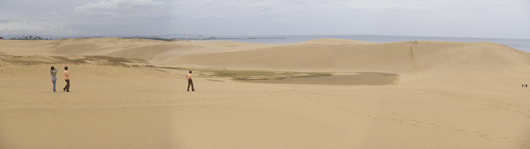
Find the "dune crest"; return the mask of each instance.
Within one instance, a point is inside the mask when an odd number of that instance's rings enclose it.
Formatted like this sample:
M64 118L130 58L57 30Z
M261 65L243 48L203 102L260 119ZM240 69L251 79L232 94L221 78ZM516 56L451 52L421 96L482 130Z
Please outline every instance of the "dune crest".
M201 54L181 56L159 65L189 65L219 67L224 66L229 66L249 68L276 69L303 70L331 70L368 71L406 73L415 73L435 69L439 71L444 71L450 68L440 69L454 65L478 73L495 69L502 69L501 73L508 71L518 71L522 68L528 68L530 65L529 61L530 57L528 53L517 50L501 45L493 43L468 43L425 41L418 44L413 44L410 42L399 42L393 43L349 45L334 44L324 45L303 44L279 46L254 50L240 51L227 53Z
M362 41L345 39L338 39L330 38L326 38L324 39L314 39L301 42L297 43L292 43L295 44L314 44L331 45L356 45L360 44L363 45L370 44L374 44L372 43Z
M33 53L44 55L99 55L112 56L133 59L143 59L157 66L174 67L210 67L238 69L257 69L299 71L354 72L385 72L399 74L407 79L406 75L423 76L433 78L470 78L479 81L494 77L506 79L505 75L517 74L514 78L521 78L526 74L530 74L530 53L525 52L495 43L483 42L470 43L462 42L421 41L416 44L412 42L370 43L360 41L341 39L318 39L289 44L263 44L241 43L229 41L210 41L190 42L184 41L170 42L147 40L111 38L96 38L94 39L77 39L31 42L31 46L25 45L19 41L0 41L5 47L15 47L22 48ZM16 55L25 53L7 48L6 53ZM408 77L416 80L419 77ZM482 78L474 76L487 76Z

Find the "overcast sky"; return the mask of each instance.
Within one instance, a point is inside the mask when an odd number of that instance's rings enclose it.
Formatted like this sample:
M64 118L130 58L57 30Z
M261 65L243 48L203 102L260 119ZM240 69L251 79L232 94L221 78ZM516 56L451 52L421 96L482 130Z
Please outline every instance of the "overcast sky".
M119 34L126 35L196 34L211 36L234 35L331 35L364 34L412 36L471 37L494 38L517 38L530 39L530 0L524 0L173 0L20 0L0 0L0 35L30 34L37 35L69 36L74 35L99 35L106 36Z

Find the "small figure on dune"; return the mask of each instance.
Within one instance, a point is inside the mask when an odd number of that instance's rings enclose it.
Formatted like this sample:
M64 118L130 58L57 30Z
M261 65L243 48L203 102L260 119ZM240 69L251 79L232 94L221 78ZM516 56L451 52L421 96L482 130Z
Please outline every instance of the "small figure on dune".
M56 67L55 69L53 65L51 68L50 74L52 75L53 90L53 92L56 92L56 82L57 78L56 75L58 71L58 70Z
M64 86L63 91L69 92L70 84L69 75L70 77L70 72L68 72L68 67L65 67L64 75L66 83L67 83L65 87Z
M528 87L527 83L526 85L526 89Z
M187 91L189 91L189 88L191 84L192 90L192 91L196 91L194 89L192 78L192 71L188 71L190 72L186 75L186 77L188 80L188 86Z

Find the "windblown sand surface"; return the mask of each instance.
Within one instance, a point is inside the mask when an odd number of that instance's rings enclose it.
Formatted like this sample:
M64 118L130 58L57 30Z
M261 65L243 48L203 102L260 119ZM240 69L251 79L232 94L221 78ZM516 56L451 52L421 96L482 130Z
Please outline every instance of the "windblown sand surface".
M180 149L251 148L342 148L346 149L359 148L501 148L530 149L530 88L522 88L521 84L530 84L530 54L505 46L489 42L472 43L421 41L416 44L405 42L375 44L349 40L327 39L313 40L299 43L274 45L239 43L223 41L191 42L168 42L144 40L128 40L113 38L98 39L59 40L51 41L0 41L0 148L51 148L176 148ZM53 93L49 70L52 65L60 68L57 83L58 93ZM71 70L71 93L61 91L65 84L62 72L65 65ZM195 92L186 92L187 82L184 76L188 70L194 70Z

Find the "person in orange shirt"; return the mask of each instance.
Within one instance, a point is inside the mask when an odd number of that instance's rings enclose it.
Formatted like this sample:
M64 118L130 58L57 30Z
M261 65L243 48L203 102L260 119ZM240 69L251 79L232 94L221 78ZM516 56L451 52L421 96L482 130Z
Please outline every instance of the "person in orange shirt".
M70 79L69 81L70 72L68 72L68 67L65 67L64 75L66 83L67 83L65 87L64 86L63 91L70 92L69 90L70 86Z
M188 71L190 72L186 75L186 77L188 80L188 86L187 91L189 91L189 88L191 84L192 90L193 91L195 91L193 86L192 75L192 71Z

